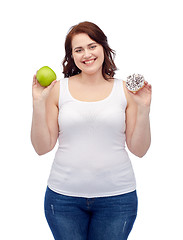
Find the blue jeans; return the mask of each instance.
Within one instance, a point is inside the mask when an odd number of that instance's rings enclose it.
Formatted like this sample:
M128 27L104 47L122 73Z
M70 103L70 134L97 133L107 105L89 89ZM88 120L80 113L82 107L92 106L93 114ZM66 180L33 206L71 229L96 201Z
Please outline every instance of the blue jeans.
M47 187L45 197L45 201L44 205L46 218L55 240L126 240L132 228L136 218L137 214L137 210L138 200L136 190L132 192L116 196L104 197L91 198L75 197L67 196L57 193L53 191Z

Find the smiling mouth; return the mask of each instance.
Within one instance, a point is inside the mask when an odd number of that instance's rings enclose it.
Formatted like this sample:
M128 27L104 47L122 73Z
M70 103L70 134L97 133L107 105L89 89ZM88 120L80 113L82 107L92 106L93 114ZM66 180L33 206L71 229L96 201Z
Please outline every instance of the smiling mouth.
M97 58L93 59L83 61L83 63L87 65L91 65L96 59Z

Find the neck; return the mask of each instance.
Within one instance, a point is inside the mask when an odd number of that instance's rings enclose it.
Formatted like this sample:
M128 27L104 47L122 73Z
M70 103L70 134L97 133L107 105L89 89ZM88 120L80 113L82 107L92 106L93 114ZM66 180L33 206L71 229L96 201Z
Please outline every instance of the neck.
M80 81L84 84L89 85L98 85L102 83L104 83L104 81L106 81L103 76L101 72L98 72L94 74L88 74L81 72L78 77L79 77Z

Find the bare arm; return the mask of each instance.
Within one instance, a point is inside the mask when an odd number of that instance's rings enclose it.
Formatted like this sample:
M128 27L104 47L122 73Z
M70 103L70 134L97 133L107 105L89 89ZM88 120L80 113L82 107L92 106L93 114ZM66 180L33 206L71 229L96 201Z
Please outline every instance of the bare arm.
M49 87L45 88L41 87L37 81L36 76L34 76L33 83L33 114L32 118L31 137L31 141L34 148L36 152L40 155L42 155L52 150L54 147L56 143L58 135L58 120L57 122L58 114L58 109L57 104L58 94L58 82L53 82Z
M128 106L127 104L126 115L126 142L129 150L134 154L139 157L143 157L149 149L151 141L150 123L149 116L150 109L151 95L151 85L149 85L146 81L145 87L135 94L134 94L130 92L125 88L125 93L127 98Z

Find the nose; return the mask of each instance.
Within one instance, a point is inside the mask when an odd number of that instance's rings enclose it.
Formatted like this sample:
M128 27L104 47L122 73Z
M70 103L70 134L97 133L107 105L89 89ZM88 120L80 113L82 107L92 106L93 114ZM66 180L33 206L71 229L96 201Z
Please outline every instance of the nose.
M89 49L85 49L84 53L84 57L85 59L89 59L92 55Z

